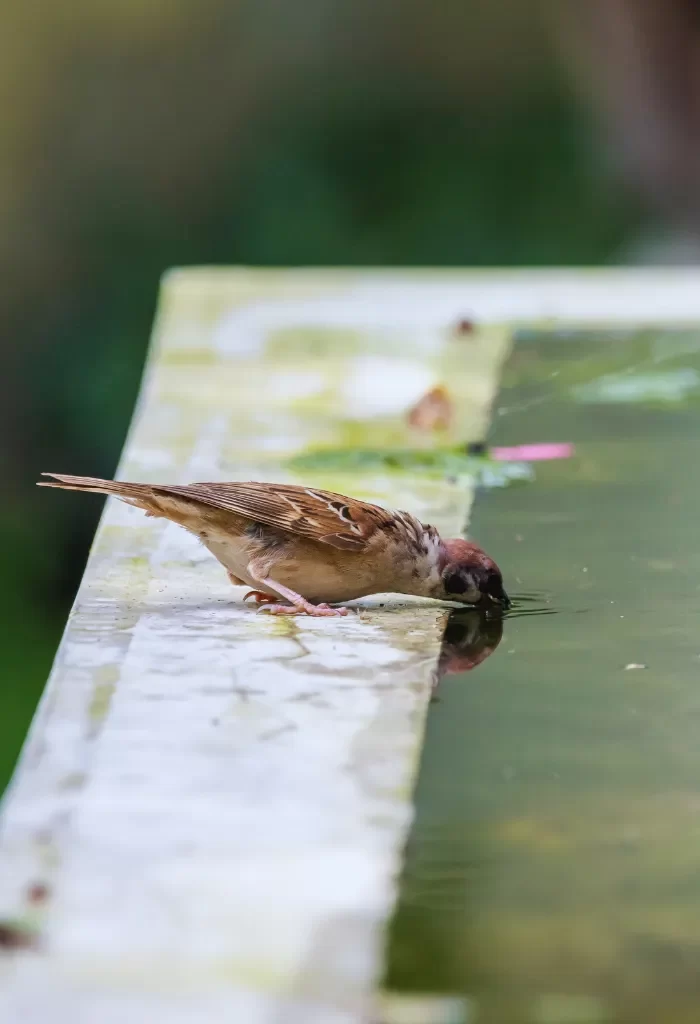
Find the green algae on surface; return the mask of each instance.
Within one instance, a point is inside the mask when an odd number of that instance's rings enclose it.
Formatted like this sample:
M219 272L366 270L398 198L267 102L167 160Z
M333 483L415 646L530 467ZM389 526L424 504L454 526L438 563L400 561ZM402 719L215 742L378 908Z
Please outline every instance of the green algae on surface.
M474 1008L470 1001L462 997L455 997L435 995L421 995L403 996L399 993L386 992L381 994L379 1001L379 1017L378 1024L471 1024L475 1020L473 1012Z
M104 683L95 685L92 699L89 706L88 713L92 722L96 723L101 721L107 713L114 691L115 683Z

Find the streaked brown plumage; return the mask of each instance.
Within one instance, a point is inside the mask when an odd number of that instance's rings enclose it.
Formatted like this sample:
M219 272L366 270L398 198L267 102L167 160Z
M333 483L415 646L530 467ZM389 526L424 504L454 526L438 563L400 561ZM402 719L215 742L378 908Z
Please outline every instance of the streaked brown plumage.
M406 512L396 511L331 492L294 485L248 482L154 485L57 474L41 474L51 478L38 485L114 495L154 516L167 518L195 534L227 570L232 583L253 587L250 595L274 614L341 615L348 610L328 606L376 593L393 592L474 604L484 601L508 606L499 568L477 545L461 539L442 540L437 531Z

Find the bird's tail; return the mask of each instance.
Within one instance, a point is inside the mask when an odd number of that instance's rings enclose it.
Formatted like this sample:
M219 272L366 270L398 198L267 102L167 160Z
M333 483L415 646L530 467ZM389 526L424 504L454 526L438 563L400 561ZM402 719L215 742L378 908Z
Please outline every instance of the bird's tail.
M150 485L107 480L98 478L51 473L40 474L51 479L38 482L38 486L99 493L118 496L139 505L153 496L153 489Z

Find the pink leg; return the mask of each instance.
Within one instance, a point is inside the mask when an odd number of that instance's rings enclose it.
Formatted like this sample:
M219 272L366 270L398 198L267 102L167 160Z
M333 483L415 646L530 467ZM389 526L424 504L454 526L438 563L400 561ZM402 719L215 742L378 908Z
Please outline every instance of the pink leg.
M315 617L331 617L344 616L348 614L348 609L344 608L331 608L327 603L322 603L317 605L304 601L304 605L274 604L266 604L261 606L259 610L274 615L299 615L303 614Z
M291 603L289 605L277 604L265 604L261 610L274 615L304 614L315 617L334 617L347 615L349 611L345 608L332 609L327 603L315 605L308 601L299 594L269 578L257 579L262 584L274 590ZM252 578L256 578L251 571Z
M277 604L277 598L273 595L262 591L250 590L242 598L244 603L250 599L254 599L256 605L274 605L277 607L287 609L287 606L281 606ZM228 572L228 577L233 586L244 585L244 581L240 579L230 572ZM289 613L296 613L296 609L292 606L289 606ZM277 614L283 614L280 610Z

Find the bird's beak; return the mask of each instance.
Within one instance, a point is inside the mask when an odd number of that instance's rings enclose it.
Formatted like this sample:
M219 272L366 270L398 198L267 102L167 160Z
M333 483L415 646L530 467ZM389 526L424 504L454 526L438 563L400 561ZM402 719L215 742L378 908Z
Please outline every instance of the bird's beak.
M499 606L502 610L506 611L511 608L512 602L503 588L501 588L495 593L486 591L485 595L491 603Z
M498 605L503 610L508 610L511 606L511 602L504 589L502 579L499 573L493 572L489 572L481 582L480 588L483 599L487 599L490 603Z

